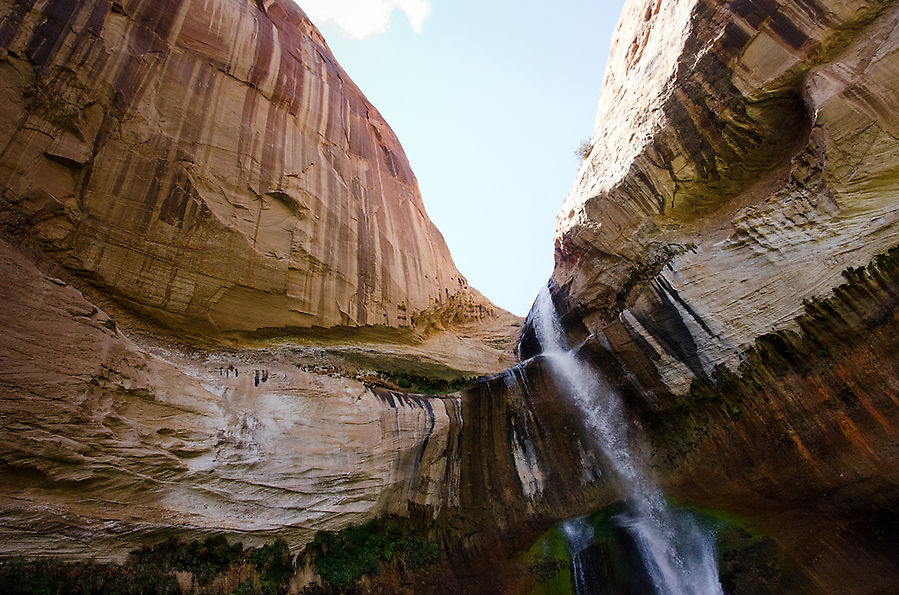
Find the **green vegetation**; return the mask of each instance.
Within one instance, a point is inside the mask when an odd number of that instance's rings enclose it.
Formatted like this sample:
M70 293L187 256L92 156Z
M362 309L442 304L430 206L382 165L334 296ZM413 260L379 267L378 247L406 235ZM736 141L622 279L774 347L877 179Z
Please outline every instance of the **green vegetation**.
M310 553L321 578L333 588L346 589L364 576L379 574L382 563L395 565L402 569L414 569L436 562L439 557L439 549L436 543L429 542L418 534L414 526L401 524L398 519L375 519L363 524L350 526L338 532L318 532L307 549Z
M725 593L790 593L803 592L802 578L792 571L783 553L773 540L760 533L747 521L713 510L680 507L674 504L672 506L697 518L699 523L715 533L717 543L720 580ZM623 593L642 592L641 577L644 570L630 558L634 553L633 545L626 531L613 522L614 517L625 509L619 502L590 515L587 520L594 530L590 557L598 567L598 575L608 592ZM519 557L519 561L531 570L533 581L530 591L531 595L573 593L572 574L572 560L566 537L560 525L544 533L536 543Z
M394 372L381 371L380 374L384 377L386 381L407 392L415 394L445 394L459 391L472 383L476 377L463 377L452 379L447 379L436 377L426 377Z
M218 535L199 541L184 542L171 538L161 543L132 552L124 564L88 562L68 562L53 560L11 560L0 563L0 593L16 593L25 595L150 594L181 593L174 574L177 571L191 572L201 593L206 591L218 576L243 568L251 578L241 583L236 592L245 595L274 595L287 592L287 584L294 571L294 565L286 542L279 540L259 548L246 548L240 543L229 544L224 536Z
M616 525L612 518L623 511L623 506L619 503L603 508L585 519L592 527L594 532L592 542L583 554L596 565L596 576L602 583L605 592L620 593L630 593L641 592L639 578L640 569L630 558L634 551L628 547L626 531ZM530 567L535 581L530 590L531 595L573 593L573 562L567 538L560 526L545 533L537 543L524 554L524 560Z
M572 561L567 540L561 528L557 527L548 531L526 552L522 556L522 561L530 568L535 580L534 584L530 591L531 595L572 593L571 570Z
M259 589L255 592L266 594L287 591L281 587L286 586L295 569L288 545L285 541L279 539L272 543L251 551L251 559L255 566L259 580ZM251 594L253 591L244 591Z
M718 555L719 575L724 593L804 593L809 586L801 586L803 578L790 568L790 564L782 551L773 540L759 531L750 521L717 510L690 507L685 508L699 518L701 522L715 531Z
M175 594L180 592L173 573L163 571L157 567L131 563L123 565L108 563L80 562L64 562L53 560L13 560L0 563L0 593L14 593L24 595L50 595L113 594L117 595L146 594Z
M718 532L719 574L724 593L780 593L789 592L786 582L787 575L784 571L782 560L776 544L770 539L755 532L747 525L740 523L733 523L721 527Z
M244 552L241 542L229 545L225 536L211 536L201 542L194 540L190 542L182 542L173 538L152 546L146 546L132 553L129 557L129 562L167 570L192 572L197 582L202 585L211 582L215 576L231 565L243 560Z
M217 535L198 541L183 542L173 538L132 552L124 564L14 559L0 562L0 592L27 595L72 595L105 594L122 595L175 594L180 592L175 572L188 572L193 574L195 593L228 592L240 595L275 595L286 593L296 567L286 542L279 540L258 548L246 548L240 543L229 544L225 536ZM401 571L420 569L439 560L439 545L429 541L413 526L393 518L373 520L361 525L353 525L339 532L319 532L306 550L326 584L326 592L346 590L363 576L377 574L387 565Z

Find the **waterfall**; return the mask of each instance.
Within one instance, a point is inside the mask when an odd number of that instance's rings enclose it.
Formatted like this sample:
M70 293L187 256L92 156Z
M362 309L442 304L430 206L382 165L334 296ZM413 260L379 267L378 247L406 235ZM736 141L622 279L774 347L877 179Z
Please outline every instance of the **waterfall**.
M595 565L597 561L590 556L589 548L594 536L594 529L585 518L578 518L565 522L562 527L566 537L572 557L572 565L575 594L587 594L594 593L598 590L598 586L601 582L597 577Z
M590 364L577 358L575 351L568 348L567 340L548 288L544 287L538 295L531 313L531 322L550 371L565 394L574 401L583 414L583 420L593 439L593 446L598 449L607 463L614 482L629 510L617 519L633 539L649 580L655 592L661 594L721 594L722 590L719 580L713 536L701 528L690 514L670 509L651 474L636 457L629 443L641 437L630 435L620 395ZM564 527L570 543L582 543L570 536L586 523L580 525L569 522ZM573 558L578 555L572 547Z

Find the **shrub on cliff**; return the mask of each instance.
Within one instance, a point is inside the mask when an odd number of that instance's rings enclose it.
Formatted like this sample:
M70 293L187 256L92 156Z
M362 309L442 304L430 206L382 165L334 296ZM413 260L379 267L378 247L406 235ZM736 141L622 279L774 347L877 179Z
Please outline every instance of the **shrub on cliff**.
M474 381L476 377L463 377L452 379L411 375L410 374L381 371L380 376L388 387L393 389L397 388L413 394L446 394L456 392L468 386Z
M171 572L164 571L154 565L132 564L120 565L109 563L79 562L66 562L55 560L13 560L0 563L0 593L28 595L76 595L96 593L123 595L137 595L150 593L163 595L181 593L178 584Z
M311 555L320 576L330 586L339 589L346 589L364 576L379 574L382 563L392 564L400 569L415 569L437 561L439 557L438 544L429 542L419 534L414 526L401 524L397 519L374 519L366 523L350 526L338 532L319 531L307 550Z
M132 562L148 566L153 566L171 571L188 571L192 573L199 584L207 584L228 567L241 561L244 556L244 547L238 542L230 546L225 536L218 535L208 537L201 542L195 540L184 542L171 538L152 546L146 546L132 553L129 558Z
M261 593L270 594L278 593L288 582L294 571L293 559L288 546L284 540L279 539L274 542L252 551L251 557L258 573Z
M281 539L258 548L244 548L241 543L229 544L225 536L215 535L200 541L183 542L172 538L152 546L146 546L131 553L124 564L13 559L0 563L0 594L12 593L26 595L62 595L107 594L118 595L175 594L181 592L174 573L178 571L191 572L200 593L209 592L217 578L241 575L248 578L236 588L243 595L275 595L287 592L288 583L294 571L293 560L286 542Z
M575 155L579 157L582 160L586 158L589 154L593 148L593 146L590 139L583 139L579 144L575 150Z

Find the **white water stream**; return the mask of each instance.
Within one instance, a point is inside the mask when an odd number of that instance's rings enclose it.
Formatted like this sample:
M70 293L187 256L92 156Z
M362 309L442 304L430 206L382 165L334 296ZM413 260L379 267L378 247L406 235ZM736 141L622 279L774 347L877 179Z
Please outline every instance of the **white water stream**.
M568 348L566 337L548 290L545 286L536 299L532 313L532 322L544 356L555 379L583 413L583 420L614 477L610 478L618 488L629 511L616 519L628 532L636 544L649 579L656 593L663 595L714 595L721 594L713 535L702 529L691 515L670 509L653 477L635 457L629 443L639 437L630 435L620 395L592 366L576 357L575 351ZM580 526L571 521L564 526L572 546L587 547L577 535Z
M585 595L590 593L590 581L588 577L589 569L584 567L588 560L582 553L590 546L594 536L594 529L585 518L578 518L563 523L563 529L567 539L572 558L574 585L575 592L579 595Z

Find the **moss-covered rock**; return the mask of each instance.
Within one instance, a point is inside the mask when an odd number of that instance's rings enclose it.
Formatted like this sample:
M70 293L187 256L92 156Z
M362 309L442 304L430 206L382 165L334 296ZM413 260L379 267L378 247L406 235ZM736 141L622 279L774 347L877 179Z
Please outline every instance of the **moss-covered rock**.
M782 549L750 522L718 511L693 508L675 508L678 514L692 515L699 523L715 535L721 584L725 594L754 593L803 593L808 588ZM624 595L644 593L651 589L633 540L626 529L616 518L626 510L620 502L604 508L582 519L594 532L588 546L578 554L587 581L602 593ZM527 589L533 595L575 593L574 560L563 525L548 529L528 550L519 555L519 562L530 568L532 584Z

